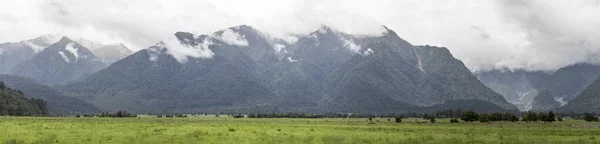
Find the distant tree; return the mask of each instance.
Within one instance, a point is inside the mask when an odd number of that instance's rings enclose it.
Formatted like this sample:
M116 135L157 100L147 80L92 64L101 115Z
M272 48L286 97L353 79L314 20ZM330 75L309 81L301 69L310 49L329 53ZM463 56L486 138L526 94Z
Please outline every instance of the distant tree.
M547 113L540 112L537 116L539 121L548 122L547 119L548 121L548 117Z
M515 122L519 121L519 119L516 115L508 113L505 115L506 120L508 121Z
M373 119L369 117L368 120L369 121L371 122L372 120Z
M472 110L470 110L466 112L461 116L461 120L465 121L466 122L470 122L477 121L479 119L479 115L475 112Z
M490 119L491 115L485 114L481 114L483 115L479 115L479 122L484 123L490 122Z
M598 117L595 117L594 114L589 113L585 113L583 117L584 120L588 122L597 121L598 121Z
M0 89L1 89L3 90L7 88L4 83L5 82L0 81Z
M124 117L123 112L121 111L119 111L117 112L115 117L120 117L118 118Z
M554 122L556 121L556 118L553 112L551 111L550 110L546 116L545 121L547 122L551 122L549 123Z
M534 121L534 122L538 120L537 114L536 113L532 111L528 111L528 112L522 119L522 121L525 121L529 123L529 122Z
M397 116L396 118L395 116L395 121L396 123L400 123L402 121L403 117L404 116Z
M557 120L560 122L564 121L563 120L563 118L559 116L558 118L557 116Z
M437 122L436 121L436 120L435 116L431 116L430 118L430 122L433 123Z

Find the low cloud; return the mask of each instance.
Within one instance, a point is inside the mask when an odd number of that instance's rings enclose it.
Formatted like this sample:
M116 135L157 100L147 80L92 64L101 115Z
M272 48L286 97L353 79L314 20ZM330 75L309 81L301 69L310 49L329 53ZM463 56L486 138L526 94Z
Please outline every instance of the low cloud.
M239 34L230 29L224 29L222 34L218 35L214 35L213 37L225 43L225 44L241 46L248 46L248 41L244 38L246 37L242 36Z
M179 62L184 63L188 62L188 57L197 58L211 58L215 54L208 47L214 43L209 39L205 39L199 44L195 46L184 44L182 44L175 36L171 37L170 37L162 42L164 45L163 49L164 47L166 50L167 54L169 54ZM151 55L150 60L156 60L157 57Z

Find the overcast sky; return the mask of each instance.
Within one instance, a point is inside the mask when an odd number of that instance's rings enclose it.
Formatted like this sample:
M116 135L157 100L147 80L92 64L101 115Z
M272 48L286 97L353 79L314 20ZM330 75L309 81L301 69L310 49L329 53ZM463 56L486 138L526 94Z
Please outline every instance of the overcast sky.
M178 31L187 31L200 34L205 34L232 26L246 24L277 37L285 37L291 34L305 34L315 30L322 24L353 34L366 35L380 34L382 30L380 25L384 25L397 32L400 37L416 45L431 45L447 47L453 55L464 62L473 71L495 69L552 70L575 63L600 63L600 0L415 0L326 0L228 0L0 0L0 42L18 41L46 34L67 35L71 37L81 37L102 42L122 42L134 50L144 49L164 39Z

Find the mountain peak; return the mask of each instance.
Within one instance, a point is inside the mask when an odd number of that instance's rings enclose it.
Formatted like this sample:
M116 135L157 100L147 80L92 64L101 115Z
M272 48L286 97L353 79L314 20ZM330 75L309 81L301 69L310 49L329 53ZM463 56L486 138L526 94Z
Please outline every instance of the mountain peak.
M71 39L65 36L64 36L57 42L60 43L66 43L73 42Z

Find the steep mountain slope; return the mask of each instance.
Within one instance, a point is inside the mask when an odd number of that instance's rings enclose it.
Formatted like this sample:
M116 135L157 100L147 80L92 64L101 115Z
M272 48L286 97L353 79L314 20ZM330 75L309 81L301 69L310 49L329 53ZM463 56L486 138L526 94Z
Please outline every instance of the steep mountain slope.
M16 65L21 63L34 57L37 53L41 52L44 48L52 44L57 42L61 38L57 36L48 35L44 36L38 37L34 39L11 43L0 43L0 74L6 74L10 72Z
M574 98L595 80L600 74L600 66L587 64L577 64L562 68L552 73L543 72L509 71L502 71L498 70L476 74L482 82L495 91L501 94L510 102L516 105L521 110L535 110L540 111L559 108L560 106L564 105ZM547 93L537 98L540 91L546 91ZM554 101L549 101L549 94ZM555 105L556 101L561 105ZM536 106L533 107L534 102Z
M451 101L469 103L490 102L504 109L517 109L499 95L483 85L457 60L445 48L423 47L416 47L400 38L396 33L390 30L379 36L359 36L349 35L327 27L322 28L306 36L299 36L297 42L291 43L272 38L248 26L243 25L222 30L209 35L195 35L179 31L175 36L147 49L139 51L76 83L69 84L63 87L63 91L69 95L81 98L94 104L105 110L123 110L158 113L169 112L268 112L272 111L285 112L344 112L379 113L408 112L415 111L424 106L440 105ZM463 108L456 104L452 104L453 108Z
M531 110L538 111L548 111L555 110L560 107L561 107L561 103L555 100L555 96L553 96L551 92L544 90L543 90L536 95L532 102L531 106Z
M47 103L48 115L65 115L86 114L99 113L100 111L93 105L84 101L80 100L76 98L70 97L65 96L51 88L50 87L39 84L33 80L25 78L15 76L7 75L0 75L0 81L2 81L9 87L13 88L18 89L28 96L28 97L44 99Z
M561 108L560 107L560 111L565 112L576 112L580 113L585 112L592 112L599 113L600 111L600 80L597 80L594 82L584 90L575 98L567 104Z
M496 70L477 74L480 81L493 90L498 93L504 96L507 101L517 106L521 110L523 111L531 109L531 105L533 100L537 95L538 91L546 80L549 75L543 72L512 71L506 71Z
M504 98L487 87L471 74L469 69L467 69L461 61L452 56L448 49L444 48L431 47L427 46L417 48L420 57L419 62L425 74L425 78L421 79L422 83L420 89L426 92L426 95L442 98L446 101L451 100L466 99L481 100L490 102L507 109L514 108L514 106L506 102Z
M0 82L0 116L4 115L15 116L37 116L46 115L47 111L45 106L46 106L45 100L29 98L25 97L21 91L9 88L10 87L5 86L3 82Z
M65 37L64 37L59 41L49 46L32 58L16 66L12 73L14 75L30 78L44 84L52 85L57 84L61 84L81 78L105 67L106 65L99 60L93 53L86 48Z
M75 42L87 48L93 53L93 54L99 58L107 65L109 65L119 60L120 60L133 53L133 51L132 51L123 44L122 43L108 44L104 44L85 39L80 39Z

